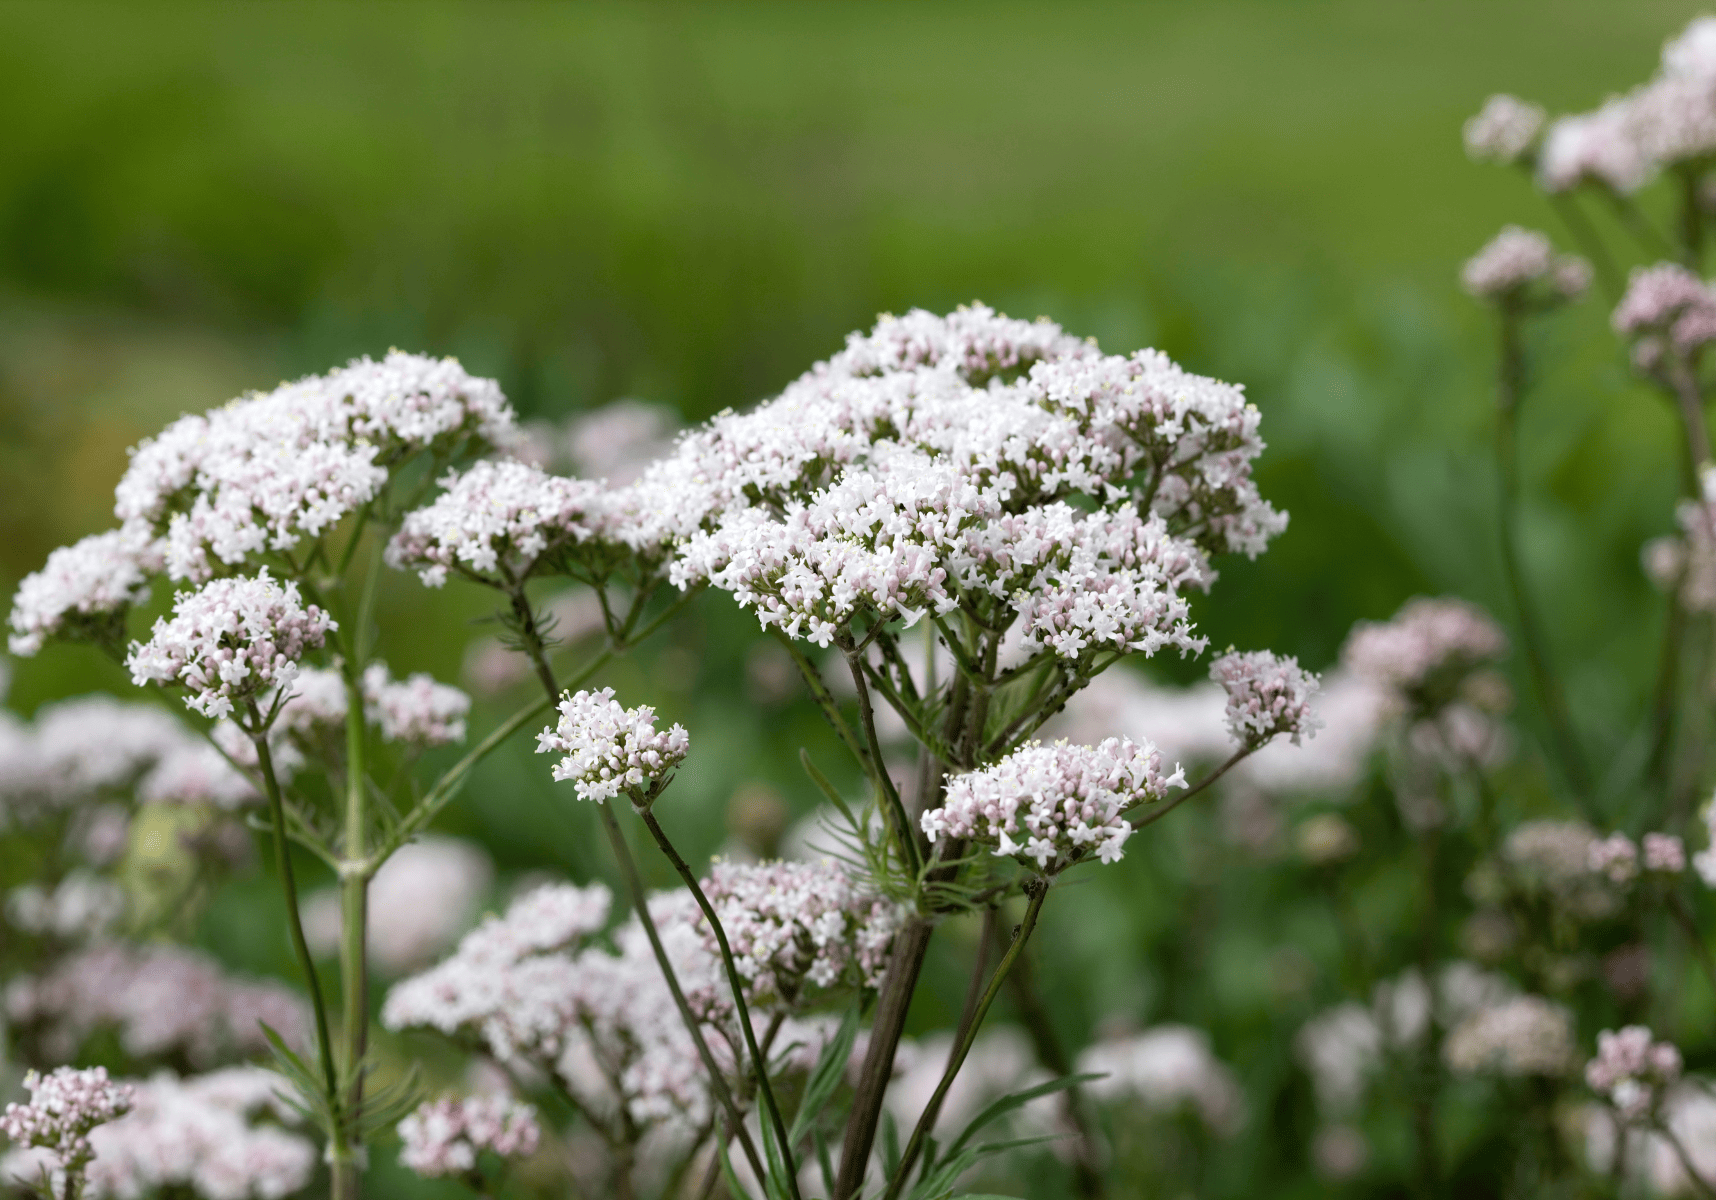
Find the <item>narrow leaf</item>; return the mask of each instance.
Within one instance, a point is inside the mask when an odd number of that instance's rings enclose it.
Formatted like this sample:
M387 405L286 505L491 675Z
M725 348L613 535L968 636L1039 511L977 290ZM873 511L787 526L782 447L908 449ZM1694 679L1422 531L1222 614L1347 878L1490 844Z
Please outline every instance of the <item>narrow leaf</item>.
M795 1146L815 1123L842 1081L855 1039L859 1022L858 1008L856 1003L848 1012L835 1036L825 1047L808 1079L800 1105L789 1132L789 1139Z
M983 1110L965 1129L949 1148L949 1155L958 1153L979 1130L1008 1113L1022 1107L1034 1099L1068 1089L1102 1077L1101 1073L1093 1074L1086 1073L1063 1076L1034 1087L1002 1097Z

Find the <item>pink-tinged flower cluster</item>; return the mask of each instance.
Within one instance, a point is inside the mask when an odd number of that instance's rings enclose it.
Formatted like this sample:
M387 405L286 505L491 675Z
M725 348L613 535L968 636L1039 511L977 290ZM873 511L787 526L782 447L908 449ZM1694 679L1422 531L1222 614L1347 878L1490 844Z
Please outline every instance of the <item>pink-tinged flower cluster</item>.
M125 893L118 883L84 869L74 869L52 888L36 883L25 884L11 890L6 896L5 915L7 923L21 932L68 941L86 940L107 932L124 916L126 906Z
M469 377L454 360L436 360L394 351L379 363L363 358L324 376L311 377L233 402L204 415L184 417L135 449L130 466L116 490L116 513L125 524L165 535L165 566L170 577L200 582L221 570L238 567L264 551L290 552L305 538L315 539L379 494L394 466L423 450L446 456L467 445L491 445L511 433L513 414L493 381Z
M924 812L921 827L932 842L944 836L969 840L991 848L994 855L1030 862L1039 871L1050 875L1092 854L1107 863L1119 860L1133 828L1123 817L1131 808L1162 799L1172 787L1186 787L1182 769L1163 774L1162 757L1151 742L1109 738L1096 747L1031 742L990 767L956 777L947 786L944 806Z
M1224 689L1227 699L1225 714L1228 731L1243 747L1259 747L1283 733L1296 745L1320 726L1312 711L1312 700L1321 687L1317 676L1300 668L1295 658L1278 656L1269 651L1237 652L1231 650L1211 663L1211 678Z
M476 1169L479 1155L486 1151L504 1158L524 1158L534 1153L542 1136L534 1107L500 1095L461 1097L445 1097L421 1105L397 1125L402 1144L399 1163L419 1175L432 1178L464 1175Z
M1651 1113L1661 1098L1663 1090L1679 1078L1682 1068L1682 1057L1674 1044L1655 1040L1649 1027L1634 1025L1616 1031L1604 1030L1598 1034L1596 1056L1585 1065L1585 1078L1589 1087L1611 1104L1624 1121L1637 1121Z
M373 662L365 671L362 682L367 720L378 727L384 740L426 747L440 746L464 741L466 734L466 720L471 704L469 696L458 688L439 683L428 673L415 673L400 682L392 679L385 664Z
M1687 861L1683 841L1677 836L1658 833L1646 833L1641 840L1642 847L1624 834L1616 832L1605 838L1592 840L1587 855L1587 866L1592 872L1603 875L1615 885L1625 885L1637 878L1641 870L1654 873L1677 874L1685 869Z
M1149 1111L1170 1114L1189 1107L1215 1132L1228 1136L1237 1131L1245 1116L1244 1094L1232 1070L1212 1053L1206 1033L1183 1025L1161 1025L1132 1036L1099 1040L1079 1054L1077 1071L1103 1076L1085 1085L1090 1096L1102 1103L1134 1103Z
M1585 183L1594 183L1626 194L1636 190L1650 177L1652 166L1632 127L1632 111L1624 98L1612 99L1590 113L1560 117L1549 125L1537 154L1537 180L1548 192L1559 193Z
M128 609L148 596L147 575L161 568L160 551L137 529L121 529L93 535L52 552L42 569L25 577L18 589L9 618L12 631L8 643L13 655L34 656L49 640L88 641L118 645L123 639L123 622Z
M1453 1028L1443 1043L1443 1058L1456 1074L1491 1072L1509 1076L1558 1076L1567 1073L1573 1062L1572 1020L1566 1008L1540 997L1526 994L1480 1009Z
M1529 300L1546 303L1577 298L1588 289L1593 274L1587 261L1576 256L1555 254L1546 235L1509 225L1463 266L1460 279L1467 292L1478 298L1501 301Z
M212 745L190 742L164 756L142 780L138 788L138 799L144 803L205 805L229 811L255 802L260 797L250 778L232 765L227 756ZM229 722L221 722L216 738L221 746L239 752L233 757L246 765L254 765L256 754L253 743ZM295 754L283 745L275 759L276 770L282 776L289 775L298 764Z
M292 1046L305 1046L310 1028L303 998L283 985L228 976L213 959L189 948L165 945L135 946L112 943L94 946L61 959L42 974L15 976L4 990L5 1018L16 1032L29 1034L49 1058L72 1058L88 1036L104 1028L116 1031L122 1048L137 1059L174 1054L199 1067L268 1052L268 1044L257 1024L264 1021Z
M49 1151L68 1174L79 1175L95 1155L90 1136L94 1129L118 1118L131 1109L133 1100L132 1088L109 1080L105 1067L80 1070L62 1066L45 1077L33 1069L26 1074L23 1084L32 1095L28 1104L9 1103L0 1118L0 1130L18 1146Z
M1455 687L1475 669L1501 659L1507 649L1507 640L1501 629L1484 611L1458 598L1420 598L1409 601L1389 622L1361 622L1354 627L1342 651L1342 661L1349 670L1393 691L1413 705L1432 709L1452 698Z
M1466 122L1463 129L1463 141L1468 154L1474 160L1513 164L1525 159L1536 143L1543 129L1546 115L1541 107L1507 94L1490 96L1481 111Z
M422 1027L476 1036L499 1060L555 1073L598 1120L617 1120L622 1111L642 1128L662 1122L690 1131L707 1117L710 1102L702 1069L640 924L633 916L614 933L615 952L589 942L605 921L610 897L605 888L558 885L540 888L515 902L504 917L490 919L463 940L455 954L433 968L394 987L383 1004L382 1021L389 1028ZM721 965L692 921L696 910L687 891L653 897L650 908L669 956L695 1010L716 1024L712 1044L734 1062L737 1033L727 1025Z
M551 768L555 781L572 781L579 799L601 802L625 793L636 803L647 803L652 785L664 777L685 758L690 744L686 730L677 723L664 731L656 730L654 707L643 705L628 710L615 701L612 687L595 692L583 691L561 699L557 726L539 732L537 753L560 752L565 756Z
M482 461L441 481L445 491L432 504L409 514L385 551L388 564L399 569L415 569L426 586L442 587L450 571L489 585L509 588L525 581L552 552L588 540L602 528L604 490L600 484L550 475L526 464L508 461Z
M493 879L493 863L480 846L454 838L428 836L400 848L378 869L368 889L366 943L371 965L389 976L420 967L448 948L469 928ZM341 910L338 889L330 887L307 896L301 910L306 937L314 950L330 954L337 948L341 929Z
M1662 263L1634 269L1623 297L1610 318L1615 331L1634 340L1633 360L1642 370L1656 369L1668 349L1680 356L1690 356L1716 340L1716 294L1705 281L1677 263Z
M702 885L726 933L748 996L760 1004L797 1002L807 985L825 989L845 983L874 988L879 982L893 938L905 915L899 906L863 889L836 863L827 859L814 863L774 861L754 865L717 861ZM696 926L705 932L711 953L718 948L700 913Z
M296 1115L277 1098L286 1085L281 1077L257 1067L237 1067L182 1079L167 1071L128 1085L133 1097L132 1111L93 1130L89 1138L94 1157L88 1165L83 1195L91 1200L121 1200L179 1190L212 1200L280 1200L307 1187L318 1161L314 1143L276 1123L295 1121ZM26 1151L0 1158L0 1174L28 1178L40 1168L55 1169Z
M297 672L299 659L309 650L320 648L336 623L316 605L302 606L296 583L279 584L263 568L257 576L212 580L197 591L178 594L171 619L158 619L147 643L133 643L127 662L134 684L157 683L185 688L187 707L209 718L223 718L268 695L289 688Z
M107 798L130 798L131 791L160 764L202 744L185 726L157 705L122 702L105 695L91 695L45 705L28 725L0 715L0 812L7 809L23 820Z

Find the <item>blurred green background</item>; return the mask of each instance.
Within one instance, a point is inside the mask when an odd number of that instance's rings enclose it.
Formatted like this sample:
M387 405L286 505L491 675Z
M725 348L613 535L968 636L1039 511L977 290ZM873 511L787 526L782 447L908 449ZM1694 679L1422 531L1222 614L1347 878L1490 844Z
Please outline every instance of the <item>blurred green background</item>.
M1258 563L1232 562L1196 615L1215 644L1273 648L1327 666L1354 619L1386 616L1413 593L1459 592L1509 622L1494 545L1489 320L1457 288L1458 265L1509 220L1566 234L1518 174L1465 161L1459 127L1491 91L1510 90L1560 111L1583 109L1649 75L1660 44L1698 10L1669 2L1196 2L1125 5L4 5L0 7L0 579L8 587L58 545L105 526L126 448L180 413L391 346L458 355L472 372L497 377L524 416L558 417L626 396L675 405L690 420L767 396L882 312L983 300L1016 316L1046 315L1118 352L1155 344L1192 369L1244 383L1264 413L1263 493L1293 514L1291 528ZM1525 550L1581 722L1601 762L1631 734L1651 668L1661 604L1638 570L1639 544L1670 527L1675 485L1671 414L1632 382L1595 299L1536 331L1536 385L1527 400ZM1196 822L1156 840L1055 914L1041 950L1061 1021L1076 1039L1109 1011L1201 1023L1262 1096L1292 1075L1279 1006L1308 1002L1279 977L1281 946L1315 959L1318 930L1296 927L1289 883L1237 880L1190 890ZM795 813L812 807L792 750L828 742L808 705L774 713L741 703L751 620L710 602L668 642L611 677L686 722L699 746L674 813L699 851L722 842L728 797L747 781L770 783ZM444 824L484 841L507 870L605 871L592 830L522 748L491 763ZM390 581L382 635L394 666L454 678L483 596L426 593L404 576ZM213 914L204 938L239 964L290 973L263 884ZM1289 1117L1261 1111L1210 1189L1303 1173ZM16 667L13 708L124 680L92 653L61 649ZM917 1025L945 1023L964 983L954 958L930 976Z

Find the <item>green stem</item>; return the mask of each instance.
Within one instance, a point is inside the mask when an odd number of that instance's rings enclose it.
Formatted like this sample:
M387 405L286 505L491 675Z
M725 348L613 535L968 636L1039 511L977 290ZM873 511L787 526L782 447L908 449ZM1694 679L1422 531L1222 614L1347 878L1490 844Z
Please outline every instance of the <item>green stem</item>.
M1176 808L1208 788L1254 751L1255 747L1243 747L1208 775L1173 799L1158 807L1150 810L1131 822L1136 829L1141 829L1162 819Z
M1500 315L1500 352L1497 379L1496 453L1501 483L1499 520L1502 560L1507 583L1519 621L1529 669L1541 701L1565 775L1587 816L1591 818L1590 772L1566 706L1564 694L1552 667L1538 612L1527 591L1515 533L1519 490L1517 439L1517 414L1524 383L1525 367L1519 312L1505 308Z
M785 1182L793 1200L799 1200L795 1155L769 1077L766 1058L758 1044L744 994L744 982L740 975L724 928L694 873L672 844L649 807L635 804L635 809L663 852L693 895L716 939L732 993L743 1036L752 1061L762 1100L785 1161Z
M1624 291L1624 281L1604 243L1570 193L1551 193L1548 199L1582 250L1592 263L1599 283L1611 306L1618 303Z
M1030 899L1021 924L978 1004L970 1025L958 1042L940 1081L911 1135L896 1171L883 1194L882 1200L897 1200L904 1188L925 1140L931 1131L943 1101L966 1058L985 1017L1008 974L1034 929L1049 888L1048 882L1039 880L1027 885Z
M338 1109L339 1092L326 1007L314 961L303 932L287 836L283 802L267 741L266 730L255 732L260 726L260 715L251 703L249 715L252 725L250 736L258 757L259 770L273 821L276 865L287 906L289 930L295 953L305 977L312 1004L317 1037L317 1049L329 1106ZM329 1133L336 1156L344 1150L344 1129L337 1119Z
M609 804L598 802L602 821L617 861L626 880L633 905L673 999L709 1078L711 1090L724 1110L757 1179L767 1179L767 1174L726 1081L703 1036L700 1024L684 994L648 907L648 899L637 866Z
M902 801L887 771L875 726L874 715L867 682L856 654L847 653L845 657L857 692L860 720L869 751L868 755L879 800L884 809L909 872L915 878L920 872L923 860L923 847L907 819Z

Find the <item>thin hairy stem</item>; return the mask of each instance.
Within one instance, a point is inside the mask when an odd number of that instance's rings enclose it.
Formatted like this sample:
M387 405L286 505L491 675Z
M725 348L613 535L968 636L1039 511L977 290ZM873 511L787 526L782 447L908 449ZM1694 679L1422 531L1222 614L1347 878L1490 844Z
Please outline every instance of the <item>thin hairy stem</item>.
M725 1111L750 1165L759 1180L768 1176L725 1079L704 1038L700 1023L689 1005L648 908L647 895L635 861L609 804L598 802L601 818L618 864L625 878L633 905L682 1020L696 1048L717 1101Z
M799 1198L796 1162L779 1106L770 1081L765 1053L759 1047L744 994L743 985L725 930L694 873L672 844L649 807L638 805L636 810L658 845L693 895L716 939L732 993L743 1036L750 1056L766 1114L772 1125L786 1165L786 1184L793 1199Z
M819 672L790 637L776 627L770 630L786 649L812 693L813 698L826 719L867 773L871 773L867 751L841 714L838 705Z
M978 1004L970 1025L959 1040L939 1083L910 1137L893 1178L889 1182L881 1200L897 1200L905 1186L926 1138L932 1130L944 1099L968 1054L977 1032L1011 968L1034 930L1049 888L1046 882L1039 880L1027 885L1029 901L1021 924Z
M1509 306L1499 315L1500 347L1497 382L1496 454L1500 477L1499 522L1503 569L1520 626L1528 664L1566 778L1587 816L1591 818L1590 771L1570 716L1560 682L1553 669L1539 614L1528 592L1519 555L1515 528L1520 488L1517 443L1518 406L1524 389L1525 365L1519 311Z
M999 910L994 906L984 910L969 983L956 1030L955 1043L962 1041L971 1027L982 991L983 983L987 968L989 947L997 932Z
M1162 819L1179 806L1207 789L1252 753L1258 747L1244 746L1209 774L1168 802L1141 814L1136 819L1128 818L1135 828L1143 828Z
M317 1038L317 1048L329 1105L337 1110L339 1103L339 1091L327 1011L317 971L303 931L287 837L281 791L267 743L266 729L259 724L259 716L253 703L249 708L252 724L251 739L258 757L259 769L273 820L276 863L287 908L291 940L311 998ZM342 1123L336 1120L329 1132L336 1158L346 1148Z

